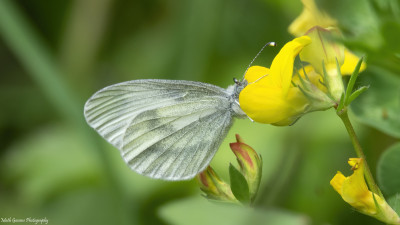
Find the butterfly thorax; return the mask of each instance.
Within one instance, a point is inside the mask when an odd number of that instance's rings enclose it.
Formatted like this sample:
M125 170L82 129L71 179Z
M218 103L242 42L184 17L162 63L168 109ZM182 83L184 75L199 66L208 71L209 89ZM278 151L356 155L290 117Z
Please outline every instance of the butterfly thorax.
M235 82L235 84L229 86L226 90L230 96L231 109L233 114L233 116L241 118L248 117L240 107L239 100L239 95L240 93L244 88L247 84L247 82L248 81L244 80L242 81Z

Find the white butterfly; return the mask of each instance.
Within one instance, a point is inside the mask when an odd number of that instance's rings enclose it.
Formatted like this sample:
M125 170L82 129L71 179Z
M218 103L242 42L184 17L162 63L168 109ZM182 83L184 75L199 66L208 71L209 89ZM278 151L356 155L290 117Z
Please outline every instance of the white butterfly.
M153 178L168 180L184 180L192 178L207 167L221 144L233 122L233 117L247 117L238 104L238 95L245 85L247 81L241 82L235 80L235 84L225 89L209 84L199 82L149 79L150 80L134 80L109 86L97 92L86 102L84 110L86 121L105 139L119 149L124 160L130 168L140 174Z

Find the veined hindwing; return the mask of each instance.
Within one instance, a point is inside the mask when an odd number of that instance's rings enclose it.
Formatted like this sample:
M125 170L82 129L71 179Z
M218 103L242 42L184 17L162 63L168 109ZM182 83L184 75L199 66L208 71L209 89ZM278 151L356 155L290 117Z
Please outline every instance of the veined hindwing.
M168 180L182 180L191 178L204 169L209 163L225 137L232 123L232 115L230 97L226 90L216 86L199 82L160 80L134 80L110 86L95 93L87 102L85 106L85 116L88 123L102 136L109 142L119 149L126 162L134 171L150 177Z

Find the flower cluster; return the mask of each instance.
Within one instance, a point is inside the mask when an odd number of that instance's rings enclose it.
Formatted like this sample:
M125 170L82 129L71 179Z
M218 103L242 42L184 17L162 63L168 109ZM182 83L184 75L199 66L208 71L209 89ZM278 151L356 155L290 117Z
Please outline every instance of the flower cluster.
M313 1L304 0L305 8L300 17L295 20L289 28L290 32L298 37L284 45L271 64L270 68L255 66L250 67L245 75L247 85L239 95L239 102L241 107L251 119L257 122L282 126L291 125L303 115L310 112L324 110L338 106L344 91L342 75L351 75L359 59L342 45L336 41L340 36L339 30L334 27L336 22L326 14L318 11ZM297 55L301 61L301 67L297 69L294 65ZM364 70L366 66L363 62L360 71Z
M365 70L366 64L343 45L340 41L341 33L337 26L338 22L327 14L319 10L313 0L302 0L304 7L302 14L290 25L289 32L297 37L282 47L272 62L270 67L252 66L247 70L244 79L244 87L239 94L239 105L249 118L257 122L281 126L291 125L307 113L335 108L338 115L343 121L356 149L357 155L361 158L351 158L348 162L352 168L353 174L347 177L340 172L336 174L330 183L346 202L360 212L373 217L388 224L400 224L400 218L385 200L380 190L375 184L353 129L347 115L347 106L368 87L362 87L353 92L354 85L360 71ZM237 142L229 145L236 156L240 166L240 172L231 165L230 170L231 185L229 185L221 180L210 166L198 176L202 191L211 199L232 202L252 202L256 195L260 183L262 162L260 156L237 136ZM343 83L344 75L351 75L346 88Z
M281 126L285 126L293 124L303 115L310 112L324 110L334 107L340 117L347 116L346 107L361 93L368 88L363 87L353 92L354 84L359 72L365 70L366 64L350 51L340 42L341 34L337 26L337 21L324 12L319 11L313 0L303 0L304 9L301 15L290 25L289 30L296 38L284 45L274 59L270 67L253 66L248 69L245 75L246 86L239 95L239 103L244 112L253 120L257 122ZM344 200L360 212L389 224L400 224L400 218L396 213L387 203L378 188L373 189L379 193L370 192L365 181L364 172L368 171L368 177L375 186L373 179L362 158L353 158L348 161L354 172L352 176L346 177L340 172L331 180L331 184ZM346 89L345 89L342 76L351 75ZM300 66L295 67L296 57L300 58Z

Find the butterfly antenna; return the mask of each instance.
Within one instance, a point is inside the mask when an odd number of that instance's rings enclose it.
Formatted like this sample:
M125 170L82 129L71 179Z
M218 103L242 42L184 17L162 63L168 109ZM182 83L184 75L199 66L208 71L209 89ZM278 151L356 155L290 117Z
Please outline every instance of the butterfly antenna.
M267 43L266 43L256 55L250 63L247 68L244 74L243 75L242 81L243 79L244 81L245 74L246 74L248 70L256 59L267 46L271 46L274 47L276 46L276 42L269 42Z

